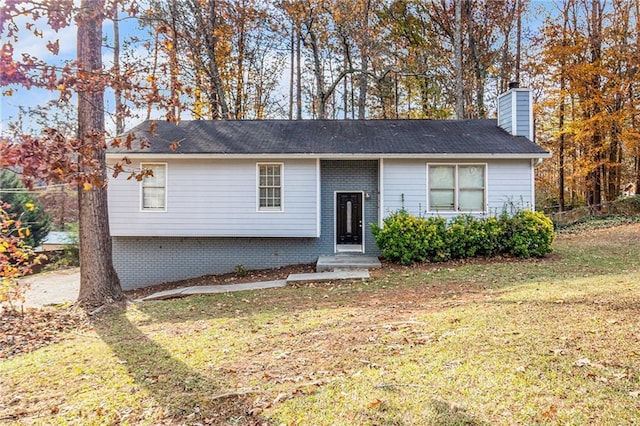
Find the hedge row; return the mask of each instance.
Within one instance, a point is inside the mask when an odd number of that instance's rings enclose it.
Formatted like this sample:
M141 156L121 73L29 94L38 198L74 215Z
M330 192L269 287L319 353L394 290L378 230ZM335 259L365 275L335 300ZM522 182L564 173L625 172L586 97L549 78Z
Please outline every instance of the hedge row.
M491 217L479 219L469 215L461 215L449 221L440 217L415 217L404 210L400 210L385 218L383 228L372 223L372 229L377 245L387 260L407 265L416 262L430 261L435 262L479 256L493 256L501 254L511 254L520 258L543 257L552 251L551 246L554 236L554 228L551 220L542 213L523 210L512 216L504 214L499 217Z

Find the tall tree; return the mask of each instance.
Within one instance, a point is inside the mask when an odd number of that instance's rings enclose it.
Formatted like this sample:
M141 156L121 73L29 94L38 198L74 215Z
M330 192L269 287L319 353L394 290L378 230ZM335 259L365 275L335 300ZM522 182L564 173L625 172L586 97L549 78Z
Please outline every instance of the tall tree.
M19 165L25 177L52 182L71 181L80 183L80 243L81 281L79 302L85 305L94 306L123 299L123 294L112 261L112 251L107 208L104 115L103 97L106 81L102 66L102 21L107 12L101 0L82 0L79 9L74 10L72 2L52 2L35 6L30 2L17 2L5 3L0 10L0 15L6 18L1 24L9 39L17 40L17 18L26 15L35 18L46 14L48 23L54 30L68 26L73 15L77 26L77 70L66 67L59 70L54 66L24 55L21 61L3 56L2 83L29 87L33 85L65 92L74 90L78 97L78 133L76 138L70 140L54 129L45 129L44 135L39 138L24 134L19 143L11 143L5 140L0 143L0 167ZM48 42L51 51L57 52L57 42ZM14 52L8 41L3 48L3 52Z
M462 19L462 6L463 0L455 0L455 34L454 38L455 52L455 65L456 109L456 119L464 119L464 107L463 84L463 51L462 34L463 30Z
M114 110L115 122L115 132L117 136L124 132L124 112L122 90L122 85L119 83L121 70L120 69L120 47L121 49L119 10L119 0L112 0L111 18L113 23L113 67L112 72L116 80L116 84L114 84L115 112Z
M104 112L104 83L97 78L102 72L102 21L104 14L104 0L82 0L76 17L77 31L77 55L78 73L84 82L78 86L78 139L80 147L89 151L89 156L94 161L93 165L97 170L80 170L90 173L96 173L101 182L106 182L106 172ZM81 282L78 300L82 303L96 305L124 299L117 274L113 266L111 237L110 236L106 185L87 185L79 189L79 232L81 236L79 242L81 273ZM93 83L98 79L98 84Z

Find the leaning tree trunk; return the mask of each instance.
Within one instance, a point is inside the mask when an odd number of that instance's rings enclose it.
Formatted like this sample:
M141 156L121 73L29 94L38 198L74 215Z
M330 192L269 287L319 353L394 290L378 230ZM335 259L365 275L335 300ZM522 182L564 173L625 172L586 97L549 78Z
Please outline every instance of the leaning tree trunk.
M88 190L79 188L79 220L81 281L78 301L85 306L97 306L123 299L123 295L118 277L113 266L111 240L109 229L106 185L94 185ZM94 76L99 76L102 71L101 49L104 0L82 0L80 12L77 21L77 55L79 72L83 82L78 89L78 136L84 145L93 148L88 151L98 165L103 182L106 182L106 176L104 112L104 89L101 84L89 83Z

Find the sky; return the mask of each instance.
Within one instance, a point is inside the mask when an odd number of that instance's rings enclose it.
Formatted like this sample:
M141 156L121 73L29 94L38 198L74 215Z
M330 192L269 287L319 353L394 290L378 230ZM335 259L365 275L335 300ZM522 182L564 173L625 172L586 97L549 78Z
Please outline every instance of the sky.
M15 57L20 57L22 53L27 53L50 64L61 65L76 58L76 46L77 26L73 24L56 32L48 28L44 19L40 19L35 25L45 33L41 38L36 37L30 32L22 29L24 22L21 23L21 29L18 34L18 41L13 44ZM21 110L36 109L50 101L59 100L60 92L34 88L27 89L20 86L11 86L12 96L0 96L0 133L6 133L9 123L17 121ZM140 32L136 19L122 19L120 23L121 41L126 37ZM112 49L103 49L103 64L106 69L113 65ZM109 40L113 40L113 23L109 20L105 20L103 24L103 33ZM52 54L46 47L47 41L54 41L59 40L59 55ZM105 107L107 111L113 111L114 100L112 92L106 92L105 97ZM107 118L105 125L111 130L116 126L111 119ZM0 45L7 41L3 34L0 38ZM5 92L6 87L1 87L0 92ZM75 103L77 99L73 98L70 102Z

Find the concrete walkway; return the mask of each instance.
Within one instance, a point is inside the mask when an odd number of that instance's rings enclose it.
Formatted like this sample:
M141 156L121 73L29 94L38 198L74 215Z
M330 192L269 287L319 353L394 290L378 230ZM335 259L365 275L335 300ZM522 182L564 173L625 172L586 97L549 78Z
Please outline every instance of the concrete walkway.
M285 280L281 280L234 284L184 287L155 293L145 297L141 301L162 300L193 295L200 295L285 287L289 283L317 282L338 280L357 279L366 279L370 277L367 270L337 270L324 272L297 274L292 274ZM73 303L77 300L80 286L80 271L78 267L72 269L55 271L29 276L20 280L30 286L25 295L24 307L32 308L69 303Z
M37 274L25 277L20 279L20 283L24 283L30 287L25 294L25 300L24 307L29 308L37 308L48 305L56 305L68 303L74 303L78 298L80 283L80 268L73 268L71 269L61 270Z
M242 291L285 287L287 284L295 282L299 283L304 282L316 282L351 279L368 279L370 276L367 270L345 270L343 271L335 271L315 273L295 274L290 274L286 280L267 281L248 283L205 286L196 286L174 289L160 292L149 295L140 300L144 301L162 300L193 295L200 295Z
M201 286L193 286L180 288L154 293L143 298L141 301L162 300L193 295L199 295L214 294L241 291L264 289L273 288L284 287L288 284L286 280L276 280L274 281L268 281L248 283Z

